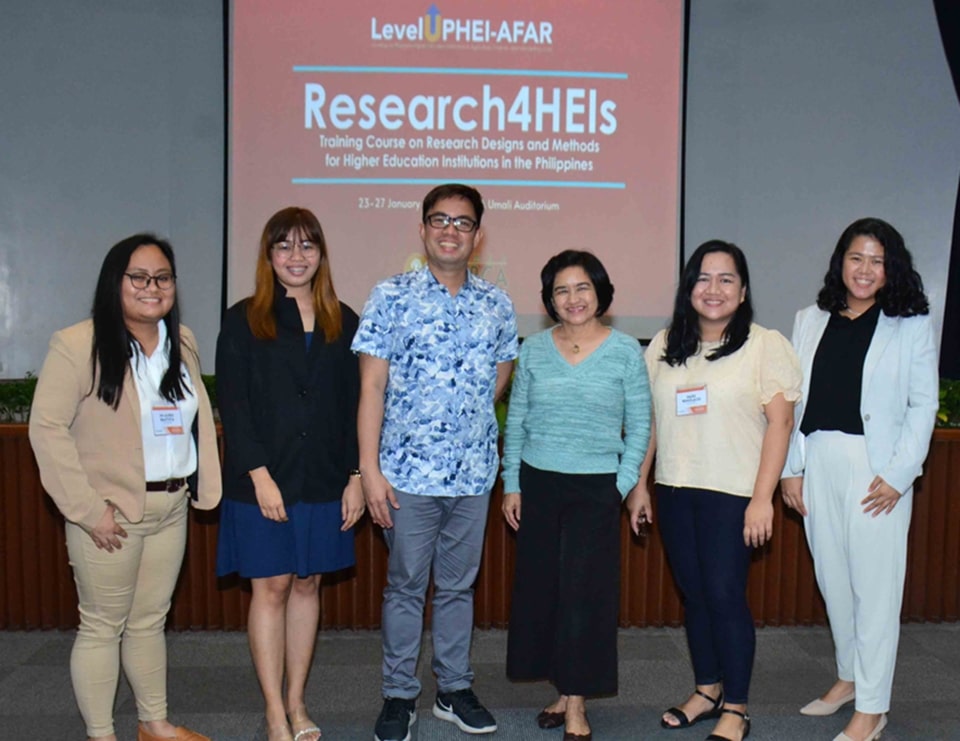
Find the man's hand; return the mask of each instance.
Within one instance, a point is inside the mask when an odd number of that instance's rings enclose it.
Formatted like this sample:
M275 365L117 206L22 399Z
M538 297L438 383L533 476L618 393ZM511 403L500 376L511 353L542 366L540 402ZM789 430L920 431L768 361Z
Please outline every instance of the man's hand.
M400 506L391 485L379 471L364 471L361 481L364 498L372 520L378 525L386 529L392 528L393 524L390 509L398 510Z

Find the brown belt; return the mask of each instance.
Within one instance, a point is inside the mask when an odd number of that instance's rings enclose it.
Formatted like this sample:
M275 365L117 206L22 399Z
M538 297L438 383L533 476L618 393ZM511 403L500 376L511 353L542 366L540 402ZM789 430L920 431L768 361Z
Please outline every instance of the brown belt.
M170 493L178 491L186 484L186 478L176 478L163 481L146 482L146 492L168 492Z

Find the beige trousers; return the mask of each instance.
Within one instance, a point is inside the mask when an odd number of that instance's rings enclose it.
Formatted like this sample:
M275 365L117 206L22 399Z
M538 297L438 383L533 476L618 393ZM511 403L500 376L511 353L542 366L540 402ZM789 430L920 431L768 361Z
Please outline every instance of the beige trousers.
M167 668L164 627L185 551L188 499L184 489L175 493L147 492L143 521L131 524L117 511L117 520L127 533L122 548L111 553L97 548L87 532L74 523L66 522L66 543L78 593L80 624L71 657L71 677L76 698L90 738L114 734L113 711L121 662L136 699L139 720L143 721L164 720L167 716L166 678Z

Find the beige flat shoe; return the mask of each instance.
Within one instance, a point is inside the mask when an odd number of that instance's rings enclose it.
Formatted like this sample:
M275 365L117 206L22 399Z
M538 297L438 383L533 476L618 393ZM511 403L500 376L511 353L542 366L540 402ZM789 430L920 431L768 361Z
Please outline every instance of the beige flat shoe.
M887 724L887 717L884 713L881 717L877 725L873 730L863 741L875 741L881 737L881 735ZM842 732L833 739L833 741L855 741L850 737Z
M799 712L804 715L811 716L827 716L835 714L841 707L847 704L855 699L855 691L853 690L848 694L843 696L838 701L833 703L827 702L819 698L812 701L801 708Z
M317 741L321 738L322 734L320 729L315 722L310 719L305 706L301 705L300 707L290 711L288 715L293 736L294 741Z

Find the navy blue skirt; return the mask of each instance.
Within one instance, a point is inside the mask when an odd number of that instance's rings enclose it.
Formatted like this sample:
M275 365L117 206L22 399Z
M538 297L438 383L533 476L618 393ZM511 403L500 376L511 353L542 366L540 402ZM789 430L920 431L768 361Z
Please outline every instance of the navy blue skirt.
M341 533L341 504L340 500L323 503L297 503L286 507L288 522L278 522L264 518L258 505L239 502L224 498L220 505L220 520L217 553L217 576L224 576L235 572L246 578L260 578L293 573L300 577L340 570L355 565L354 536L353 529Z

